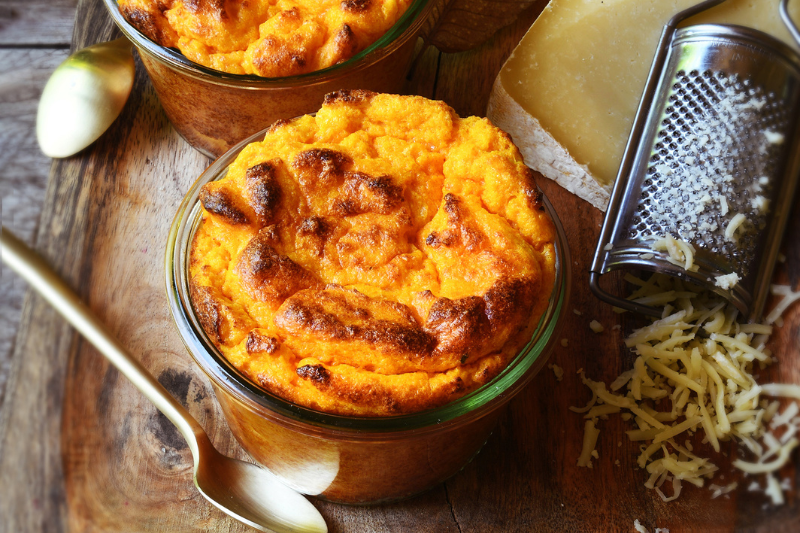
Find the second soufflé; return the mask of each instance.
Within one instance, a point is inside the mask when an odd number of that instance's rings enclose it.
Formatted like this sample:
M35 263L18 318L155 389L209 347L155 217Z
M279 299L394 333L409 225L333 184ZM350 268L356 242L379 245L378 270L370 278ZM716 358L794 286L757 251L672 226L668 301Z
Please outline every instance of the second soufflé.
M120 11L130 24L159 45L180 50L188 59L212 69L235 74L253 74L265 77L284 77L316 71L345 61L368 47L386 33L406 11L413 0L119 0Z
M285 399L316 410L347 415L381 416L414 412L437 407L473 391L496 376L527 343L548 303L555 277L555 231L529 169L508 136L483 118L460 119L444 102L359 91L343 91L329 95L318 114L275 123L262 142L246 146L223 178L202 188L203 219L192 244L190 269L192 301L206 333L231 363L265 389Z

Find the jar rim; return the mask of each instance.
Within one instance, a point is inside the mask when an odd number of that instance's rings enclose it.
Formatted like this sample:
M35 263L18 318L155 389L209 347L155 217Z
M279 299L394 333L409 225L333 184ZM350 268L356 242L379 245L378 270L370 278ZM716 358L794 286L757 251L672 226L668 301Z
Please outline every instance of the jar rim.
M190 60L179 51L159 45L148 38L126 20L119 9L117 0L104 0L105 5L118 28L140 51L146 53L152 58L188 76L219 85L253 89L271 89L281 87L293 87L317 84L337 78L352 71L364 68L376 62L402 44L421 29L434 5L430 0L415 0L388 31L371 45L344 62L322 69L298 75L278 77L263 77L252 74L234 74L213 69Z
M488 383L464 396L439 407L410 414L376 417L337 415L314 410L288 401L260 387L235 368L213 344L200 324L189 294L188 260L193 237L201 221L200 188L207 183L225 177L230 165L246 146L263 138L268 127L237 144L208 167L194 183L185 196L171 225L165 255L166 290L171 313L185 346L194 360L214 384L240 400L267 410L291 423L299 423L321 428L353 432L390 432L439 427L445 424L464 423L486 414L503 405L528 384L544 365L555 342L557 330L566 309L571 280L569 252L563 227L548 199L542 194L544 206L556 229L555 250L555 279L548 305L529 341L503 370Z

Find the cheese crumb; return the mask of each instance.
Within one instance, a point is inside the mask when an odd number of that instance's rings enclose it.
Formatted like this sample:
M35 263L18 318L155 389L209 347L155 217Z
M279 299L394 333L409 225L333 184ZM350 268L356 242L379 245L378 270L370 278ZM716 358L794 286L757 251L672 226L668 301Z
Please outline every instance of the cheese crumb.
M562 381L564 372L562 368L552 363L548 365L548 368L552 369L556 379L558 382Z
M639 533L649 533L649 530L642 525L637 518L636 520L635 518L634 525L634 529Z
M737 273L732 273L725 275L715 276L715 286L722 288L724 290L729 290L735 286L740 280L740 278Z
M768 314L765 320L766 324L772 324L774 323L779 326L782 325L778 323L778 321L785 310L796 301L800 299L800 290L796 292L792 291L790 286L786 285L776 285L772 284L770 290L773 295L781 295L783 297L773 310Z
M746 222L746 218L744 214L738 213L732 218L726 227L724 234L726 240L731 241L735 241L735 238L734 238L736 230L740 227Z
M766 130L763 132L766 138L769 143L779 145L783 143L785 139L784 135L770 130Z
M751 203L751 207L755 210L759 211L763 214L767 214L769 211L769 200L763 196L759 195L752 199Z
M604 331L604 327L596 320L592 320L589 325L590 329L594 332L596 333L600 333Z
M782 488L775 478L771 472L766 475L767 482L767 486L765 490L765 494L771 498L773 505L781 505L785 503L783 492Z
M713 484L710 485L709 488L713 492L711 498L714 499L722 495L728 494L737 488L738 485L735 481L725 486L720 486Z
M593 468L591 460L592 456L592 452L594 452L599 434L599 429L595 428L595 420L586 420L584 428L584 436L582 450L577 462L577 466L582 467Z

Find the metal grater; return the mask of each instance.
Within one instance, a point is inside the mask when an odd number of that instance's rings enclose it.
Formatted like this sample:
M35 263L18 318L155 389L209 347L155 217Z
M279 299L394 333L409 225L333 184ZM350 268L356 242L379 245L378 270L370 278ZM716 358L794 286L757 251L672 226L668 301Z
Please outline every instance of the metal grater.
M660 317L661 310L612 295L599 285L600 275L619 269L634 269L662 273L688 280L725 296L748 318L759 318L767 296L770 278L791 207L800 167L800 55L780 41L760 31L733 25L700 25L677 29L679 22L724 0L709 0L674 16L665 26L612 193L590 272L590 288L599 298L621 308ZM669 236L693 245L696 271L687 271L667 254L652 249L655 239ZM787 0L781 0L781 15L799 44L800 34L786 13ZM731 287L725 284L737 276Z

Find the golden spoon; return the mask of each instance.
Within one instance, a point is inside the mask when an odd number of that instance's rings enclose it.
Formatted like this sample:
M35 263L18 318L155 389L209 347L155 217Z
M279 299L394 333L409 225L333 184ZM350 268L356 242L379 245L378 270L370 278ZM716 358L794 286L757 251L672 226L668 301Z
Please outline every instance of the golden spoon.
M104 133L121 112L130 94L133 84L135 71L131 43L124 37L113 41L97 44L83 49L73 54L57 67L46 84L39 102L36 126L37 139L44 154L54 158L68 157L87 147Z
M81 300L39 256L3 227L0 236L0 249L3 261L23 278L79 332L146 396L178 429L186 440L194 460L194 483L202 495L218 508L242 522L262 531L273 531L277 533L326 533L327 529L324 519L307 499L279 482L275 476L268 471L255 465L227 457L216 451L204 430L183 406L128 353Z

